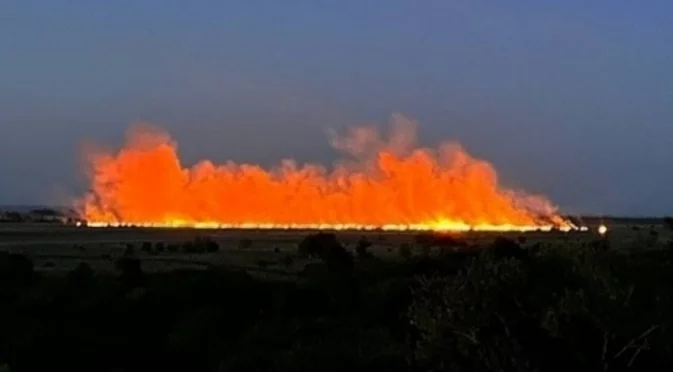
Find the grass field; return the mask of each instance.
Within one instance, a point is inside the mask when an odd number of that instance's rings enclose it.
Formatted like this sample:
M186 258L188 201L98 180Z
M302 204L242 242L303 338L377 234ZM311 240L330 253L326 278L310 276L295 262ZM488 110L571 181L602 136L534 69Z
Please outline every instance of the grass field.
M0 224L0 251L24 254L32 259L38 271L57 274L69 271L81 262L86 262L98 271L114 271L114 261L123 255L128 246L134 246L134 256L140 259L144 270L150 272L171 270L179 268L204 268L210 266L218 266L258 272L297 274L311 261L295 258L298 243L312 231L253 230L152 229L148 228L90 228L56 224L5 224ZM598 239L607 239L615 249L640 249L661 247L671 239L671 234L659 220L621 220L590 221L588 232L521 232L501 233L476 232L462 233L455 235L473 247L485 246L499 236L507 237L520 242L522 246L528 247L538 244L548 246L574 244L579 250ZM378 257L386 259L400 259L400 247L405 245L411 248L412 254L431 254L445 248L428 246L418 243L418 232L364 231L338 231L336 236L347 249L354 250L359 240L364 239L371 243L370 252ZM215 253L149 252L141 250L142 244L154 246L158 244L179 246L191 241L204 238L216 242L219 248ZM601 236L595 231L599 223L605 223L609 228L608 234ZM293 263L288 264L288 256Z

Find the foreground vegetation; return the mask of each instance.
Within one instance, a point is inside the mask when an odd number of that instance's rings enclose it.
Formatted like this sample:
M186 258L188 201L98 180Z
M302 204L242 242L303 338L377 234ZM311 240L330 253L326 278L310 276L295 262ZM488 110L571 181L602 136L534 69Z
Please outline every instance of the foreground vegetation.
M128 253L116 260L116 275L96 272L85 262L62 278L36 273L29 258L16 254L1 254L0 261L0 364L10 371L62 370L111 371L373 371L547 371L588 370L615 371L639 369L670 370L673 366L673 249L615 251L601 238L581 248L574 244L552 248L538 244L522 250L518 242L498 237L489 247L476 247L453 238L419 237L415 243L426 248L413 255L411 246L401 245L396 260L381 260L371 254L368 241L359 241L353 251L345 249L333 234L307 236L298 246L294 257L315 259L293 280L272 281L215 266L202 270L181 270L164 273L144 273L141 261ZM204 252L218 250L212 242L202 242Z

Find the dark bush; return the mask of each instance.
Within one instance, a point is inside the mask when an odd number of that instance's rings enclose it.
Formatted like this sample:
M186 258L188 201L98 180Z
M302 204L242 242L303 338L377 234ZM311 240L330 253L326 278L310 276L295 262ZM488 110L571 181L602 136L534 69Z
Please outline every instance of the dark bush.
M416 235L415 235L414 239L415 243L421 246L426 246L434 244L434 234L430 233L421 233Z
M166 250L166 246L165 243L161 242L157 242L154 246L154 251L160 253L164 252Z
M425 233L419 234L415 236L415 242L422 247L438 247L448 249L463 247L467 246L466 242L454 236L449 233L441 233Z
M211 239L207 239L204 243L206 252L210 253L214 253L219 251L219 244L215 241Z
M331 271L338 272L344 272L352 270L353 266L353 257L338 241L335 234L329 233L318 233L309 235L300 242L298 248L298 253L300 257L314 257L319 258L327 264Z
M497 237L491 245L490 249L496 257L501 258L517 258L519 259L527 257L527 253L525 249L521 248L519 244L512 240L507 238L501 237Z
M195 242L192 242L191 241L183 243L182 248L182 252L190 254L198 252L199 248Z
M321 233L313 234L306 236L298 245L298 256L305 258L318 258L324 256L329 250L337 250L342 247L337 239L335 234L329 233Z
M25 256L20 254L9 254L4 252L0 252L0 280L7 280L21 286L32 282L34 278L34 266L32 260Z
M123 257L133 257L135 254L135 250L133 245L131 244L127 244L123 252Z
M372 246L372 243L365 238L366 237L361 237L357 243L355 249L356 255L357 253L358 258L363 259L370 259L374 257L372 253L367 250Z
M153 251L153 247L152 243L148 241L144 241L141 245L141 251L148 253L152 253Z

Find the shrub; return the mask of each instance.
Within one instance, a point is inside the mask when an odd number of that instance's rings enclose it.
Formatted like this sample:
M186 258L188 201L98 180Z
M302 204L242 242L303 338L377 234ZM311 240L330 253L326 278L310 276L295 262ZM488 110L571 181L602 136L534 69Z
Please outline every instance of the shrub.
M209 239L207 239L204 243L206 252L211 253L215 253L215 252L219 251L219 245L216 241Z
M153 252L153 248L152 243L148 241L144 241L141 245L141 250L144 252L148 253L152 253Z
M130 244L127 244L123 252L122 256L125 257L133 257L135 254L135 250L133 245L129 243Z
M355 251L357 255L360 259L370 259L374 257L372 253L368 251L368 248L372 246L372 243L368 241L365 237L361 237L359 241L357 243L355 249Z
M4 252L0 252L0 282L5 281L12 283L17 287L21 287L32 284L35 278L34 265L31 259L21 254L9 254Z
M524 365L511 365L518 362L527 362L519 350L520 346L514 336L507 336L509 324L500 324L497 317L505 317L509 323L519 322L523 315L516 308L515 301L518 295L518 289L525 280L519 262L510 259L500 260L485 257L480 259L475 259L454 278L439 276L420 279L419 288L414 290L415 300L410 309L409 315L413 325L417 328L420 336L416 344L415 357L420 364L430 370L434 369L457 371L480 370L526 370Z
M670 324L671 314L660 310L660 306L670 306L673 300L670 291L670 262L661 264L664 253L657 253L657 258L647 265L643 260L645 253L637 252L635 258L606 251L564 249L546 250L526 261L510 257L497 257L493 248L474 258L455 276L436 275L422 278L414 289L414 299L409 312L411 322L418 332L414 352L415 361L422 370L482 371L503 370L531 371L538 370L625 370L630 367L647 370L667 360L671 348L670 331L664 324Z
M497 237L492 244L490 248L495 256L499 258L523 258L527 257L527 253L519 244L512 240L507 238L501 237Z
M196 253L198 252L198 248L194 241L193 243L191 241L183 243L182 248L182 252L190 254L192 253Z
M309 235L300 242L298 246L298 253L300 257L316 257L324 261L332 272L343 272L352 270L353 266L353 258L339 242L334 233L318 233Z
M444 248L451 248L466 247L468 243L448 233L423 233L415 236L415 242L419 245L423 247L430 247L434 246Z
M302 240L298 245L298 254L300 257L307 258L319 257L324 256L326 251L337 249L341 246L337 239L335 234L329 233L321 233L323 232L309 235Z

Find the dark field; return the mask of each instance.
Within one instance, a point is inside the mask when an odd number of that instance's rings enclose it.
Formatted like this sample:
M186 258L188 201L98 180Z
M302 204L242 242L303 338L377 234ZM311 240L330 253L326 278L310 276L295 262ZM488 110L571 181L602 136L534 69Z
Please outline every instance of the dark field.
M54 224L0 224L0 370L31 371L54 369L73 371L344 371L467 371L670 370L673 366L673 250L671 229L660 220L589 220L589 232L470 233L454 234L342 231L338 232L282 231L103 228L84 228ZM595 232L601 222L610 228L605 236Z
M19 253L29 256L34 260L37 270L56 272L71 269L81 262L86 262L100 270L113 270L113 261L122 255L128 244L137 247L135 254L150 271L189 267L194 268L215 265L259 270L257 263L261 260L274 264L286 255L294 255L301 240L313 232L294 230L219 230L197 229L103 228L89 228L55 224L5 224L0 224L0 251ZM524 248L539 243L549 247L573 245L579 248L596 239L598 224L605 223L610 229L605 238L617 249L628 249L635 247L657 248L666 245L671 234L661 221L651 219L643 220L622 220L584 220L590 230L586 232L497 232L442 233L457 238L477 247L486 246L496 237L505 237L519 242ZM378 231L336 231L337 237L347 250L353 251L359 240L364 239L371 243L369 250L372 254L383 259L398 259L400 246L408 244L414 254L422 254L426 248L417 243L418 237L429 233ZM185 252L145 252L140 249L143 243L174 245L179 245L202 238L216 242L219 248L216 253L200 254ZM309 261L299 260L290 267L284 267L290 272L295 272ZM441 252L441 247L430 248Z

